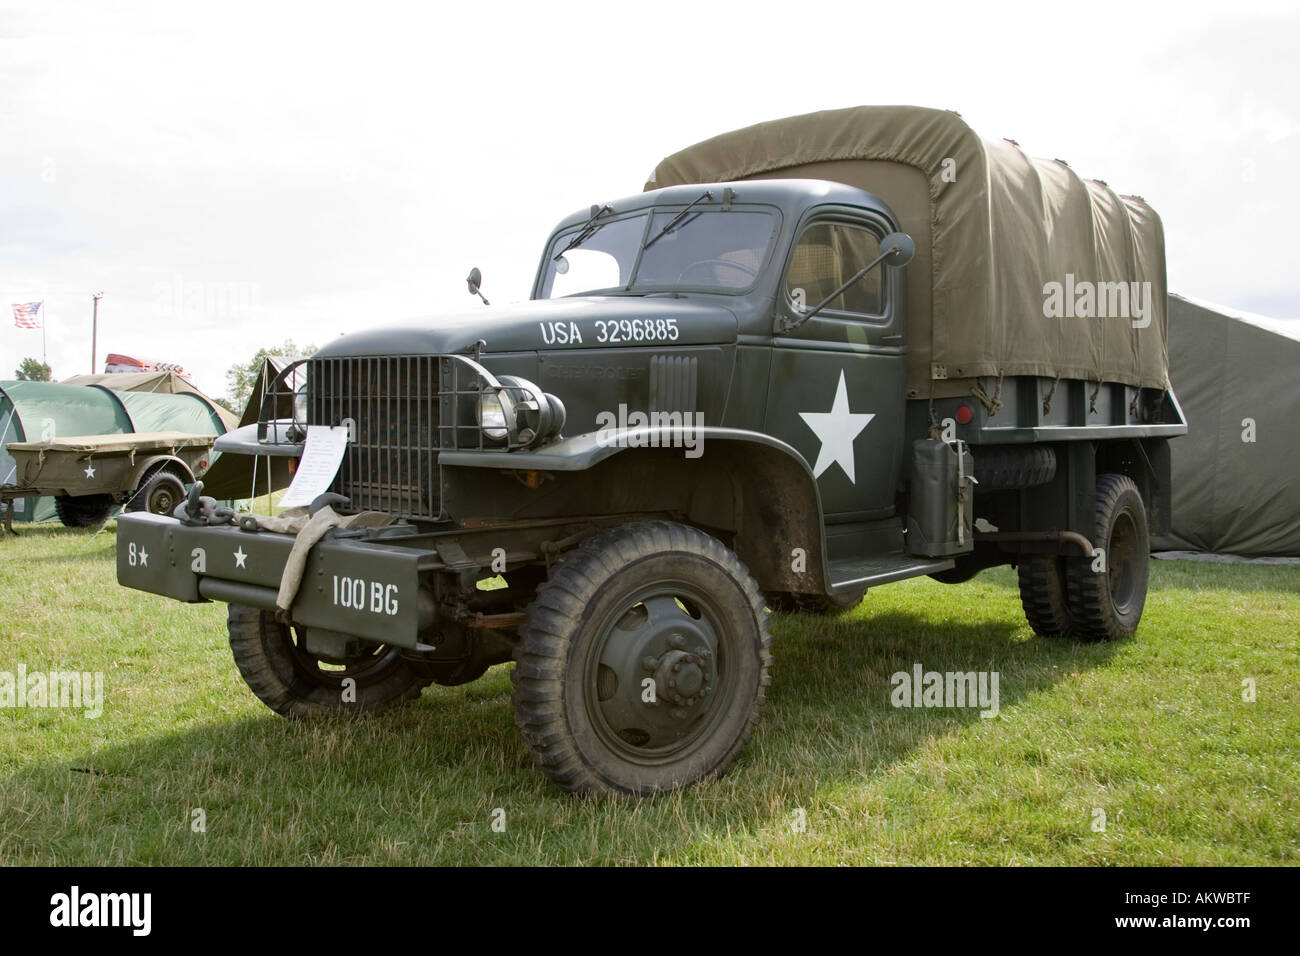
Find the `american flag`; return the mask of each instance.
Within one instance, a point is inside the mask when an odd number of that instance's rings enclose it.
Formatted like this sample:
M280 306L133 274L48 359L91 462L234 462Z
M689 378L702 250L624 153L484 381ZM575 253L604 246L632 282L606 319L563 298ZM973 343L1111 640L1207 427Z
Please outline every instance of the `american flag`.
M16 327L24 329L38 329L42 327L40 313L43 301L12 305Z

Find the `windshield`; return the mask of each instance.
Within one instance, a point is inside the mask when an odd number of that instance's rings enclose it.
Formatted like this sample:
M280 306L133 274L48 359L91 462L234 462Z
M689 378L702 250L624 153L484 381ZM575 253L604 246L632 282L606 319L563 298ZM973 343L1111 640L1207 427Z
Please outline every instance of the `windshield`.
M690 211L668 231L663 231L683 212L681 208L645 210L620 218L607 220L578 247L560 254L582 228L578 226L557 236L547 254L541 298L551 298L589 293L665 289L740 291L752 286L765 259L777 226L775 217L770 212L700 208Z

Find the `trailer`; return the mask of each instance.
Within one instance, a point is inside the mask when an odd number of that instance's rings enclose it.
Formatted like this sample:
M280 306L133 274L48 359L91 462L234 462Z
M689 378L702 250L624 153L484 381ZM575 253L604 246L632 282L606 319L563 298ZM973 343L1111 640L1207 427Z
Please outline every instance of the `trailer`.
M63 383L0 380L0 500L5 506L5 526L11 528L15 510L34 514L36 501L53 498L54 510L66 526L78 527L102 523L116 505L160 511L184 493L179 488L205 474L214 461L213 440L238 424L236 417L175 375L161 374L85 376ZM144 488L156 476L152 489Z
M215 436L167 432L74 436L31 442L12 442L4 446L15 465L15 483L0 485L0 501L5 507L5 531L12 533L13 499L54 496L60 521L67 527L89 527L104 523L118 506L128 511L143 511L169 516L184 497L187 486L205 473L212 461Z

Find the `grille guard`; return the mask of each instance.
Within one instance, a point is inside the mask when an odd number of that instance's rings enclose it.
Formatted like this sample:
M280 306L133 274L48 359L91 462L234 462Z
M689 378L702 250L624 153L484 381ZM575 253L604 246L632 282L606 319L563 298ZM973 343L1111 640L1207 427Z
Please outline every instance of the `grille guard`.
M504 452L524 448L537 443L537 436L519 427L514 415L507 414L507 437L499 442L487 438L479 422L479 404L485 390L495 391L509 407L529 408L541 393L509 375L499 379L468 355L315 357L294 363L277 375L264 395L257 430L259 451L241 447L245 453L300 456L308 424L349 427L349 445L330 490L348 498L353 510L376 510L404 519L438 520L443 517L437 455L443 450ZM306 421L297 415L294 399L304 376L307 399Z

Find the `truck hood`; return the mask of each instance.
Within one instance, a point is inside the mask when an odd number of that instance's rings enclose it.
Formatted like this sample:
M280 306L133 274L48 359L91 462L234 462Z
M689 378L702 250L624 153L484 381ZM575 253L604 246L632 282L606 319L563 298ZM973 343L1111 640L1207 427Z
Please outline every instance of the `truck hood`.
M479 340L485 341L484 354L557 349L625 348L646 345L685 345L730 344L737 341L738 322L734 313L715 302L658 296L587 296L523 302L409 320L353 333L335 339L315 354L319 357L450 354L467 351Z

